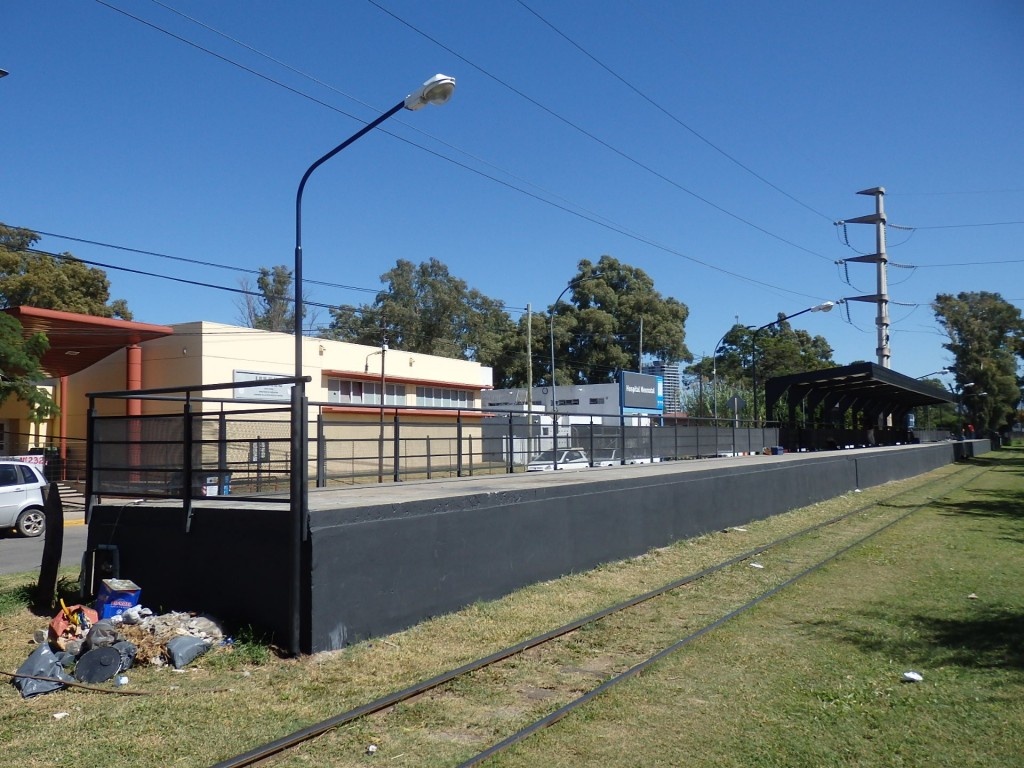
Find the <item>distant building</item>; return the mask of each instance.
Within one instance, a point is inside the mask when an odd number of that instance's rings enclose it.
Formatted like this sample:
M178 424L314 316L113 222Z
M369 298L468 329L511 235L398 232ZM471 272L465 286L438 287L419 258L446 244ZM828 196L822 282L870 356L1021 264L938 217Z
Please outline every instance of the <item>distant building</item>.
M676 413L683 410L682 399L682 371L679 363L668 363L658 360L651 364L643 366L642 373L661 378L663 383L664 413Z

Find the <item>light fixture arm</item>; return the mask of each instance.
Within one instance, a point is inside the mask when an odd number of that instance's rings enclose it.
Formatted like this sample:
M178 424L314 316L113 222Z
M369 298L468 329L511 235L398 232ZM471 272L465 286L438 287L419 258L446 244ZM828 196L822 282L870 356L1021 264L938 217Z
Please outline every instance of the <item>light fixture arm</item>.
M570 281L563 289L552 306L549 321L549 339L551 363L551 381L552 403L552 411L557 413L555 358L554 335L553 330L554 326L555 310L565 293L577 285L586 281L603 277L599 272Z
M834 307L836 302L827 301L817 305L813 306L789 315L784 316L764 325L754 329L751 338L751 358L753 397L754 401L754 420L756 428L759 421L758 392L756 361L756 344L758 333L772 326L809 312L828 312Z

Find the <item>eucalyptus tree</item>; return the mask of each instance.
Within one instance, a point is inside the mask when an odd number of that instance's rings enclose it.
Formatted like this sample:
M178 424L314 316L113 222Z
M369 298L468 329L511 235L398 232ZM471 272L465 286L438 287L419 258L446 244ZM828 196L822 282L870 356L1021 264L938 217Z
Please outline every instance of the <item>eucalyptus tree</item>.
M938 295L932 305L937 320L948 338L944 346L953 356L955 362L951 369L955 376L960 398L970 420L977 430L1000 430L1012 424L1021 395L1021 381L1018 376L1019 360L1024 349L1024 320L1019 309L996 293L981 291Z

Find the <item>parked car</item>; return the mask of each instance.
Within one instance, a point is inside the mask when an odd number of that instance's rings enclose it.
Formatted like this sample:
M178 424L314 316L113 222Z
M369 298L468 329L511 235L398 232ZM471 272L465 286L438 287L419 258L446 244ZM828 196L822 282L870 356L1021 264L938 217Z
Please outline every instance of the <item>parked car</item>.
M14 461L0 461L0 529L13 529L20 535L26 537L38 537L45 531L44 503L43 488L47 487L47 482L37 467L26 463Z
M662 461L661 457L653 457L646 456L642 457L635 457L627 460L626 463L631 465L640 464L659 463Z
M570 469L582 469L589 468L590 462L585 452L580 448L567 448L555 450L545 450L531 459L527 466L527 471L551 471L556 469L556 455L557 457L557 470Z
M618 449L594 449L594 466L601 467L610 467L622 465Z

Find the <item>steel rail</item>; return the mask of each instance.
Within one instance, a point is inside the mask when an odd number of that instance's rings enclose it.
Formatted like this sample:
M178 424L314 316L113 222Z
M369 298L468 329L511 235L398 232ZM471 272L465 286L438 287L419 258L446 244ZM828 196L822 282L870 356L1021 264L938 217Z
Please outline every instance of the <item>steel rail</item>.
M949 476L895 493L888 498L868 503L849 511L794 532L651 590L485 656L292 733L236 756L218 762L210 768L240 768L250 766L348 723L383 710L463 676L549 642L609 616L639 605L673 590L709 576L797 538L843 521L870 509L888 504L900 497L945 480ZM463 764L469 766L525 738L534 732L553 723L615 683L631 677L671 651L667 649L654 657L604 683L578 699ZM670 647L674 650L708 632L806 574L800 574L730 614L708 625ZM982 473L975 473L942 496L958 489ZM970 469L965 467L951 476L956 478ZM913 511L934 502L934 498L912 509ZM843 550L828 559L837 557Z
M470 768L501 752L562 719L575 710L616 686L636 676L654 664L751 609L803 578L814 573L843 555L906 519L919 510L934 503L936 499L930 499L915 506L873 531L847 545L718 619L708 624L621 673L605 681L598 686L498 743L459 764L456 768ZM957 490L974 478L973 477L951 490Z

